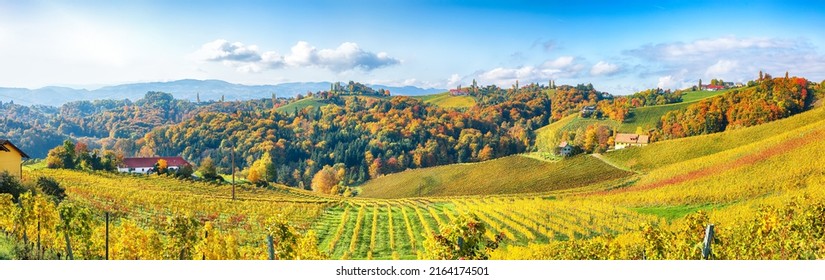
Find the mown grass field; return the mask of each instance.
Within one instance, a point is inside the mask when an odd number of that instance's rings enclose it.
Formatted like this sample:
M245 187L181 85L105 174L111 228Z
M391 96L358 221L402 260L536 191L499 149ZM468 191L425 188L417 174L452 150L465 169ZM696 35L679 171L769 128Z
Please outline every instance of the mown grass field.
M553 191L580 187L604 181L630 176L632 173L616 169L597 159L587 156L582 156L556 162L543 161L519 155L502 158L478 163L449 165L429 168L415 169L388 175L369 181L361 187L363 197L386 198L504 194L533 193Z
M434 104L435 105L446 108L466 108L474 106L476 102L474 98L469 96L451 96L448 92L442 93L422 96L418 96L414 97L423 101L426 103Z
M684 100L682 102L686 103L690 103L703 99L714 96L723 94L728 91L727 88L726 90L712 91L691 91L683 92L682 100Z
M320 109L320 107L328 105L328 103L322 101L316 98L312 97L313 98L306 98L296 101L290 103L283 106L277 108L276 111L282 113L291 113L297 110L301 110L308 107L312 106L316 110Z

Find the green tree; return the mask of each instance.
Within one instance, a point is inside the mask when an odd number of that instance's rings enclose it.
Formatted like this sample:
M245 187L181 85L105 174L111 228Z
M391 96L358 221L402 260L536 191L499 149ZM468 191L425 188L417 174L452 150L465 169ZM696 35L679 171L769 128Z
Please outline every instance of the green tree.
M213 181L219 178L216 167L211 157L207 157L202 160L198 171L204 179L209 181Z
M0 172L0 193L6 193L12 195L13 201L17 202L21 194L27 191L25 187L19 182L17 178L11 175L6 171L2 171L4 172Z
M58 182L51 178L43 176L45 177L38 177L36 185L41 192L53 198L53 199L57 205L67 197L65 190Z

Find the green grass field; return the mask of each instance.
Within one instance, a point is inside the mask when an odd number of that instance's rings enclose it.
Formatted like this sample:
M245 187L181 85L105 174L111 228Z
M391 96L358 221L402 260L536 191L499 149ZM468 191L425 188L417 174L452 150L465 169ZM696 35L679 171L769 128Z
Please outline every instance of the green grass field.
M719 91L690 91L684 92L682 97L683 103L689 103L693 102L710 97L723 94L729 90L721 90Z
M582 156L556 162L543 161L519 155L470 164L457 164L428 168L414 169L381 177L367 182L361 188L363 197L390 198L433 196L443 196L536 193L575 188L628 176L632 173L616 169L597 159L587 156Z
M312 106L316 110L320 109L320 107L324 106L329 104L318 99L313 97L314 98L305 98L288 104L280 107L276 109L277 112L286 113L291 113L297 110L301 110L307 107Z
M443 93L421 96L413 97L423 101L426 103L434 104L435 105L446 108L465 108L474 106L476 102L474 98L469 96L451 96L448 92Z

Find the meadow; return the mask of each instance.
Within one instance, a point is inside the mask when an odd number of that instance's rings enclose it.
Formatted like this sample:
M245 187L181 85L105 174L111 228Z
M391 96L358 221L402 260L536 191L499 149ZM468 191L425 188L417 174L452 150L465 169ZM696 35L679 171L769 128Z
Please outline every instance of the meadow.
M453 96L446 92L442 93L422 96L418 97L413 97L419 99L427 103L433 104L445 108L466 108L474 106L476 104L476 100L470 96Z
M590 156L580 156L567 160L551 162L539 160L521 155L517 155L478 163L458 164L409 170L376 178L361 186L361 196L376 198L391 198L468 195L481 194L489 195L496 194L511 194L536 193L576 188L611 180L626 177L633 173L616 169Z

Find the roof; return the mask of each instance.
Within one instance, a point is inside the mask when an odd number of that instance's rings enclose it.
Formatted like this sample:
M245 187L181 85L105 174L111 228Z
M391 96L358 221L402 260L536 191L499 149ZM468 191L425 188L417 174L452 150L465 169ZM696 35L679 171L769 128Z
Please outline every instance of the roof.
M5 146L9 146L15 150L24 158L30 158L27 154L17 147L7 139L0 139L0 151L12 152Z
M166 161L168 166L178 166L191 165L181 157L151 157L129 158L124 158L122 166L129 168L138 168L153 167L158 161L162 159Z
M622 133L618 133L615 137L614 143L621 143L642 144L648 144L649 142L649 136L645 135L633 134Z
M559 148L563 148L569 146L569 143L566 141L561 142L558 146Z

